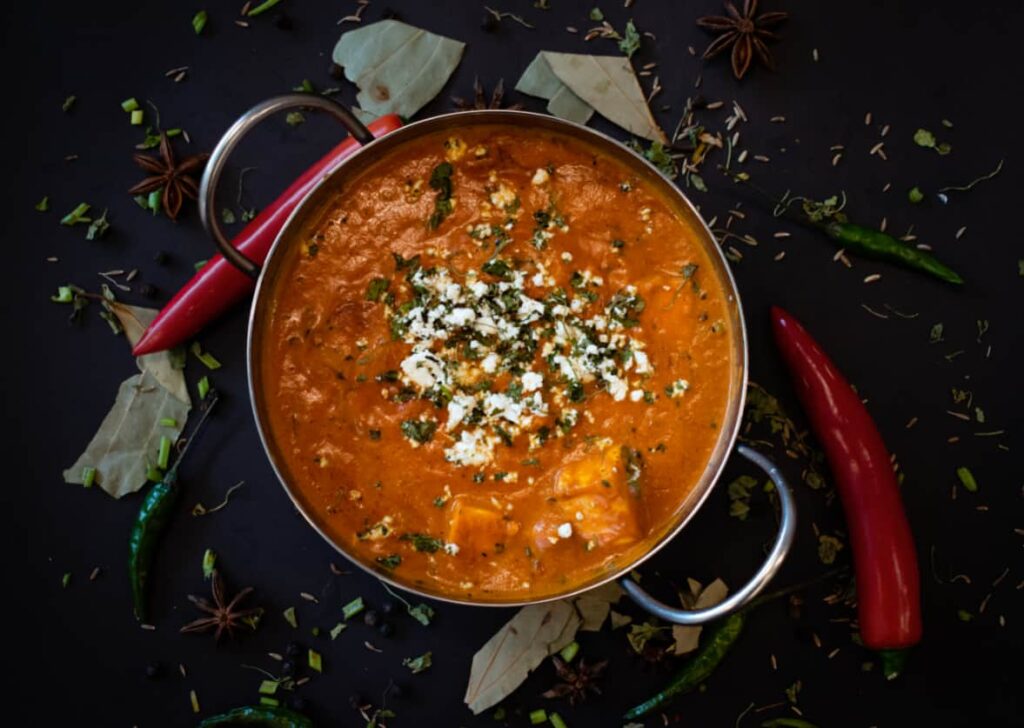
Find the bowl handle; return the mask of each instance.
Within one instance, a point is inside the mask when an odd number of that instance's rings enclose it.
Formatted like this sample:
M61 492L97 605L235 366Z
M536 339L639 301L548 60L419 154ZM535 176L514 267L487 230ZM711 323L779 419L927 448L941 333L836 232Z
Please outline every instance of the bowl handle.
M249 130L270 115L282 110L292 108L314 109L326 112L340 121L359 144L364 145L372 141L375 137L352 113L348 108L329 98L319 95L294 93L272 97L256 105L240 116L223 135L210 155L201 180L198 197L200 218L205 228L214 240L221 254L233 265L244 273L254 278L258 277L261 266L233 247L224 234L217 219L215 199L219 180L231 152Z
M773 547L759 570L743 587L721 602L711 607L698 610L688 610L667 605L652 597L630 578L623 578L618 582L631 598L647 611L668 622L685 625L696 625L716 620L744 607L763 589L779 570L794 539L796 522L795 505L791 489L785 478L774 463L762 454L744 445L738 445L737 451L765 471L774 484L779 496L781 513L778 531Z

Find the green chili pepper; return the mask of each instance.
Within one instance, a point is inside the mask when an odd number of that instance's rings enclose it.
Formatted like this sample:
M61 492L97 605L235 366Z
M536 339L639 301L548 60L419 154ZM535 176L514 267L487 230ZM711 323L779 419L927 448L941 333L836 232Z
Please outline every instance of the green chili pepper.
M135 616L140 621L146 621L145 591L154 554L161 534L172 514L180 490L177 486L178 468L184 455L205 422L217 399L215 391L205 402L205 410L167 473L149 489L136 516L129 538L129 577Z
M643 703L634 707L625 714L625 719L630 720L647 714L666 703L676 696L686 693L696 688L709 677L721 662L741 633L745 622L745 612L739 612L731 615L715 625L709 632L697 653L676 675L665 689Z
M199 723L198 728L212 728L231 725L258 725L270 728L313 728L312 720L303 715L282 707L266 706L243 706L219 715L207 718Z
M852 252L902 264L907 267L925 272L952 284L962 284L963 280L957 273L926 252L911 246L883 232L846 222L832 220L822 225L822 229L832 238L841 243Z

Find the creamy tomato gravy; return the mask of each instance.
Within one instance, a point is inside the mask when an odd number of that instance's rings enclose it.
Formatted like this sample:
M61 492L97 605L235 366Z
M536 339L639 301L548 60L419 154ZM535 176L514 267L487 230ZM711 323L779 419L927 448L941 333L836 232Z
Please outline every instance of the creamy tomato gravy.
M271 436L279 445L283 469L316 519L345 550L393 578L431 591L484 601L537 598L569 590L631 560L670 523L705 468L725 417L733 359L725 295L696 233L643 179L583 143L554 133L490 125L430 136L406 144L359 176L291 250L275 285L260 357Z

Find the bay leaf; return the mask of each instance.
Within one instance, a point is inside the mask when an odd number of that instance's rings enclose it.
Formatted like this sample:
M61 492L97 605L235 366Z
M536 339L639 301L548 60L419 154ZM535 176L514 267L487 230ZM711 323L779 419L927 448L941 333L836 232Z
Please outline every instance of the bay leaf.
M83 469L90 466L96 470L96 483L109 494L117 498L140 489L146 483L147 463L155 463L161 435L176 440L185 422L189 406L159 384L154 375L147 370L126 379L121 383L115 402L85 450L72 466L62 473L66 483L82 484ZM160 420L165 418L176 420L176 427L160 426Z
M611 610L611 606L619 601L624 592L617 582L613 581L583 594L573 600L575 606L581 618L580 631L599 631L603 626Z
M138 357L136 361L141 371L148 371L157 381L164 388L189 407L191 402L183 370L174 366L174 357L170 349ZM120 323L130 344L134 346L158 313L156 309L128 305L114 301L107 304L108 309L114 314Z
M690 598L682 598L683 604L687 609L703 609L716 605L725 599L728 593L728 589L725 583L720 579L716 579L702 589L700 583L692 579L688 579L688 584L691 590ZM702 626L673 625L672 631L674 642L673 650L675 655L682 655L691 652L697 648L702 630Z
M516 91L548 100L547 111L557 117L585 125L595 111L592 107L573 93L552 71L543 52L537 54L524 72L515 86Z
M652 116L644 95L632 66L627 58L619 56L600 56L543 51L539 54L546 61L551 73L577 97L610 121L637 136L667 144L668 139ZM535 70L543 82L546 76Z
M439 93L460 61L465 44L395 20L383 20L345 33L341 36L332 53L333 62L344 68L345 76L359 87L357 101L362 111L374 116L393 113L410 118Z
M464 701L474 714L478 714L499 702L514 691L544 659L560 650L572 641L581 622L572 604L565 600L524 607L491 638L474 656L468 685Z

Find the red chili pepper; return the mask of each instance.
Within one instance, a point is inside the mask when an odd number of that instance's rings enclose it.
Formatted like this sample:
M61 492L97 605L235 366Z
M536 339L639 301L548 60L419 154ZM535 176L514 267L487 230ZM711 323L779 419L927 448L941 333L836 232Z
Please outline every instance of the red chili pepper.
M889 455L879 432L864 404L830 359L799 322L783 309L772 307L771 314L775 340L790 371L801 402L816 435L824 448L842 501L849 531L857 584L859 625L862 641L869 648L882 651L885 668L892 664L890 651L909 647L919 642L922 632L918 562L914 543Z
M185 342L249 293L254 288L254 280L238 270L218 253L213 256L171 300L156 317L133 348L133 353L137 356L171 348ZM255 262L262 263L282 226L293 210L320 180L360 147L353 138L348 137L302 174L272 203L263 210L233 238L233 245ZM368 125L375 137L382 136L400 127L402 123L398 115L385 115Z

